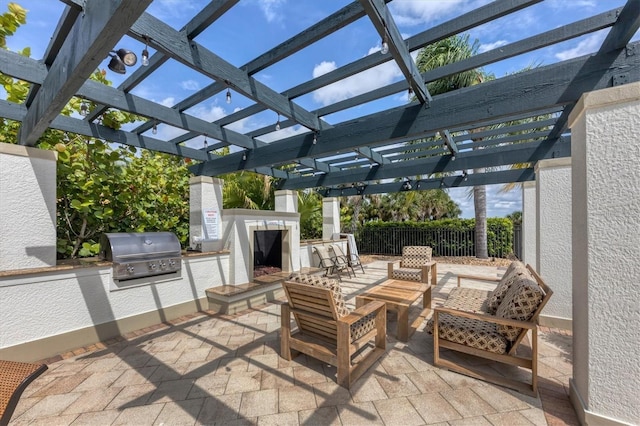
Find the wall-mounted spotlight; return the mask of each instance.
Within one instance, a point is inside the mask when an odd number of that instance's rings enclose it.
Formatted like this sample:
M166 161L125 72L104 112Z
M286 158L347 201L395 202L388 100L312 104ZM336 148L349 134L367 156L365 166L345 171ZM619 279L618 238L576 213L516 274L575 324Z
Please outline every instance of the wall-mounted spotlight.
M125 66L134 66L137 62L137 56L132 51L125 49L119 49L116 51L112 51L110 55L111 59L108 65L108 68L113 71L120 74L125 74L126 72Z

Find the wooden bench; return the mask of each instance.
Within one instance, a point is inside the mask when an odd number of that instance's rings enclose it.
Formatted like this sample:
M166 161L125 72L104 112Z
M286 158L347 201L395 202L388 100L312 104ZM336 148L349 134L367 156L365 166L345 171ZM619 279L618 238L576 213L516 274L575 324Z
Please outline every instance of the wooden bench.
M0 426L7 426L22 394L28 385L49 368L44 364L35 364L11 361L0 360Z
M537 325L539 314L550 298L553 292L530 266L519 262L512 264L493 291L459 287L453 289L443 306L434 308L434 314L426 330L433 332L434 346L434 364L441 367L493 383L508 387L529 395L537 395ZM447 349L530 370L532 380L528 383L489 373L445 359L440 357L440 348ZM522 354L516 353L526 341L526 336L531 331L531 347ZM482 277L464 276L476 280L487 280Z

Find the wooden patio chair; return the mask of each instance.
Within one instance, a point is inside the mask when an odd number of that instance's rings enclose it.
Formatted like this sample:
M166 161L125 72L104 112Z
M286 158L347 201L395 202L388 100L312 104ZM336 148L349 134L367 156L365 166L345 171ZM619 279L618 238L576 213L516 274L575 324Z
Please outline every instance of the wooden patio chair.
M347 260L348 264L355 276L355 271L354 267L359 266L364 274L364 269L362 264L358 255L354 254L345 254L340 244L335 243L330 245L330 246L333 251L337 256L345 258Z
M0 426L7 426L22 394L28 385L45 371L49 368L44 364L35 364L11 361L0 360Z
M346 271L350 279L352 274L349 271L349 265L346 257L339 257L336 255L331 255L328 250L326 246L322 245L318 245L313 247L320 260L319 263L319 268L322 268L326 270L327 275L331 275L335 273L339 281L341 281L341 272Z
M337 383L341 386L348 388L377 360L386 352L386 310L384 302L374 301L350 312L345 305L339 282L334 279L303 274L299 274L282 283L289 302L281 304L281 356L287 360L291 360L293 350L298 351L337 367ZM293 314L298 329L293 333L291 328L291 314Z
M537 324L540 313L550 298L553 292L529 265L522 265L505 274L495 290L488 292L476 289L459 287L453 289L442 307L435 307L433 316L425 330L433 332L434 346L434 365L535 396L537 395ZM501 363L530 370L531 379L529 383L490 373L440 357L440 348L459 352ZM522 348L528 344L526 336L531 331L531 343L529 348ZM465 276L477 280L486 278ZM479 296L485 293L486 299Z
M402 260L388 263L388 279L392 279L408 281L415 281L423 283L428 283L429 273L431 273L431 285L437 285L437 266L436 262L432 260L432 248L428 246L404 246L402 252Z

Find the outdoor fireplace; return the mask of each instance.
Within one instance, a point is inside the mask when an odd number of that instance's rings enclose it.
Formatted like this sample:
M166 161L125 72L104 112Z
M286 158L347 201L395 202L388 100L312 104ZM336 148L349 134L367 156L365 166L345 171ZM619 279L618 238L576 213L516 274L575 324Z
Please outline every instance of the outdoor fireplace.
M254 277L273 274L282 271L282 248L283 230L254 230L253 263Z

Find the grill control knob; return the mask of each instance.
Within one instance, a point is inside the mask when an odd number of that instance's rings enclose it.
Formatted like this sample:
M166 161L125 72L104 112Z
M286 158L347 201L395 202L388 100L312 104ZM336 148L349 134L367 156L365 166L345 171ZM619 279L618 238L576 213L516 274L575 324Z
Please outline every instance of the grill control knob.
M160 260L158 263L160 267L161 270L163 270L167 268L167 265L165 261L164 260Z
M127 265L126 268L126 272L130 275L132 275L134 273L135 269L132 265Z
M157 269L157 264L152 262L150 263L149 264L149 269L153 271Z
M168 262L170 267L173 268L176 266L176 261L173 259L169 259L169 261Z

